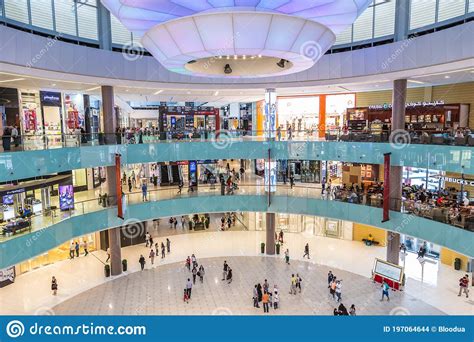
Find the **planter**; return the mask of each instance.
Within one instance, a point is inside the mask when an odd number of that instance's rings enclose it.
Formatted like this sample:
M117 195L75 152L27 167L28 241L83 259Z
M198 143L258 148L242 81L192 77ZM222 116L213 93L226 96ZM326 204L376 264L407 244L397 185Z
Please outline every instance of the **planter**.
M264 254L265 252L265 244L263 241L261 244L261 253Z
M104 268L105 277L110 277L111 270L110 269L110 265L105 265Z
M280 253L280 244L276 244L275 248L276 246L276 254L279 255Z
M126 272L127 270L127 261L128 260L124 259L122 261L122 268L123 272Z

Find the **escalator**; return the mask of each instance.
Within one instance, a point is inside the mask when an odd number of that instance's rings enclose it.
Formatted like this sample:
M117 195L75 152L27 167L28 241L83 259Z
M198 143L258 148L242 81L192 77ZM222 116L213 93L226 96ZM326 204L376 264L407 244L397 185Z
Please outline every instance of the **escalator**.
M159 183L163 186L168 185L170 185L170 180L168 170L168 165L161 165L160 168L161 179L161 183Z
M169 180L169 184L172 185L177 185L179 184L182 177L179 169L179 165L171 165L169 166L171 173L171 179Z

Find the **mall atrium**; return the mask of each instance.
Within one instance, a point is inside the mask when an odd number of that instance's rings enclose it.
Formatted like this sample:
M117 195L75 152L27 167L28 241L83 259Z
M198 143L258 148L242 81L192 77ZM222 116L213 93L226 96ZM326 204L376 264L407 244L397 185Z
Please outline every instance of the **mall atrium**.
M0 0L0 315L252 315L361 315L473 315L474 303L468 294L473 285L474 253L474 0Z

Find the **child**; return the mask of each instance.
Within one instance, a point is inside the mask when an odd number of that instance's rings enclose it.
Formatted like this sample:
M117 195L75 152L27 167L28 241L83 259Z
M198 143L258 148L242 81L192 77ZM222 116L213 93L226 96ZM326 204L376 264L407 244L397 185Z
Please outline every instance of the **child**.
M183 299L185 303L189 303L189 298L187 292L186 288L185 290L184 288L184 294Z

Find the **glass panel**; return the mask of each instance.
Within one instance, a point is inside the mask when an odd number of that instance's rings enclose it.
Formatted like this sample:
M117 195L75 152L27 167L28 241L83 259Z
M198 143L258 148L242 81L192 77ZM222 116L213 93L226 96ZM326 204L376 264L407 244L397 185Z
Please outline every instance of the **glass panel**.
M342 32L341 33L337 35L335 43L335 45L351 43L352 37L352 25L351 25Z
M465 1L459 0L439 0L438 15L438 22L461 16L465 14Z
M470 12L474 12L474 0L469 0L469 6L468 11Z
M53 31L53 21L52 4L52 0L36 0L30 1L31 11L31 15L32 25L39 27L45 28Z
M78 17L78 28L80 37L86 38L94 40L98 40L98 27L97 12L97 8L92 6L86 5L79 5L79 3L77 7Z
M56 27L56 31L70 35L77 36L76 25L75 5L73 0L54 0L55 12Z
M395 18L395 6L396 2L394 1L382 2L379 0L374 8L374 38L392 35L394 34Z
M29 23L28 11L27 0L4 0L5 10L6 17L17 21L25 23Z
M353 26L353 42L364 40L368 40L373 38L373 19L374 7L372 6L362 13L358 19L355 22Z
M411 0L410 9L410 30L426 26L435 23L436 0Z
M130 44L132 38L132 34L125 28L115 16L111 15L111 25L112 39L112 43L115 44L123 45Z

